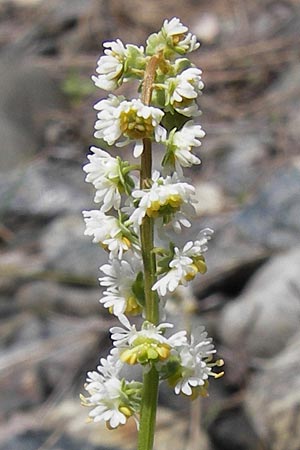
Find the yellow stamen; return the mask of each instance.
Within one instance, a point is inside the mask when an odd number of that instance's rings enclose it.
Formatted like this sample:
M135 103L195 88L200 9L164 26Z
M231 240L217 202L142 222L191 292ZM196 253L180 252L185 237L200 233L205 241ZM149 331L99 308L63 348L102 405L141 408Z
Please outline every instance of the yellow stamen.
M194 279L198 272L198 269L196 265L195 264L191 264L190 266L189 264L189 268L192 270L186 274L184 278L187 280L185 281L190 281Z
M130 417L132 416L132 412L130 408L126 406L120 406L119 409L119 411L125 415L126 417Z

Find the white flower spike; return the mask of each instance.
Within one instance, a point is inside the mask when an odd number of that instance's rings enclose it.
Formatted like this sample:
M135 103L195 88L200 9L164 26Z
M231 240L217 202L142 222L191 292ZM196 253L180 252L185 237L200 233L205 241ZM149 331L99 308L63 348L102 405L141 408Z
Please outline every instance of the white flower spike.
M145 48L123 43L120 39L103 43L104 53L99 59L92 79L97 87L107 91L115 91L124 83L134 79L138 82L137 98L128 98L124 95L109 94L107 98L100 98L94 107L97 112L94 135L105 149L92 146L84 170L87 180L95 189L94 200L98 208L83 212L86 234L108 253L108 261L100 267L101 273L99 281L103 291L100 303L121 323L110 329L113 348L107 358L102 358L96 370L88 372L85 387L88 396L81 396L82 404L91 408L89 415L91 421L104 422L110 430L125 425L130 416L137 422L142 411L139 429L140 443L153 442L154 425L159 383L165 380L174 388L175 394L182 394L194 398L199 395L206 395L209 378L222 376L213 371L214 366L221 367L222 360L213 361L215 349L204 328L189 338L185 330L174 332L172 323L163 321L167 310L166 304L179 286L185 286L198 274L206 273L205 253L213 232L209 227L202 230L196 240L190 240L182 246L167 237L171 227L178 233L182 227L191 227L191 219L195 212L195 188L184 176L184 170L201 162L195 151L205 134L201 126L196 120L200 114L198 99L204 86L201 78L202 72L187 58L187 54L199 47L198 39L175 17L164 21L161 29L148 37ZM132 365L138 365L143 373L143 383L128 381L122 377L126 364L126 373ZM129 152L119 150L126 145L135 159L133 163L122 159L120 154ZM129 322L129 316L141 315L136 324ZM107 147L115 146L116 154L107 152ZM161 169L153 171L152 158ZM152 143L155 143L156 158L152 154ZM149 412L144 414L146 403Z

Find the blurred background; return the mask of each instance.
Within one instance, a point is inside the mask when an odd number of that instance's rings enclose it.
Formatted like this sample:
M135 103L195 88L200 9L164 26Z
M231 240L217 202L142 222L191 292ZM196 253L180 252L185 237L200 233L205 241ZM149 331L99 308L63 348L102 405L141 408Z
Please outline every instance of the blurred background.
M192 405L164 387L161 392L156 449L183 450L300 450L300 211L300 0L16 0L0 2L0 386L0 450L130 450L136 448L136 432L134 423L110 433L103 426L85 423L88 411L78 403L86 371L95 368L100 355L106 355L110 344L107 331L114 321L99 305L98 267L106 261L106 255L83 236L82 209L92 208L92 188L84 183L83 165L90 145L94 144L93 129L95 118L93 104L108 94L94 87L90 79L102 50L102 41L119 39L142 46L149 33L159 30L165 18L179 17L201 41L201 49L190 57L202 70L206 89L200 99L201 123L208 134L198 152L204 164L188 172L196 186L199 203L193 233L208 225L216 230L208 254L208 273L194 282L191 290L182 294L193 302L191 323L206 325L226 363L224 378L211 382L210 397ZM123 93L134 95L131 86L124 85ZM192 238L190 233L181 240Z

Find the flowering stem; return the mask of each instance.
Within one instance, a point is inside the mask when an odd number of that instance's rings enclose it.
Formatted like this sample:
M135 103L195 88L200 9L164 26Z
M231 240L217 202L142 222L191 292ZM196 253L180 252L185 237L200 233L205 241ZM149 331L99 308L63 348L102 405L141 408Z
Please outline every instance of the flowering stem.
M156 258L153 252L154 242L154 232L153 219L145 215L140 229L142 253L144 268L145 311L145 319L155 324L159 323L159 311L158 298L156 293L151 290L156 280ZM144 374L143 381L143 388L140 417L140 424L138 440L138 450L152 450L153 446L154 438L156 415L158 395L158 389L159 377L156 368L153 366L150 371ZM150 139L146 138L143 141L143 150L141 162L140 185L142 189L147 187L152 175L152 147ZM153 56L148 63L144 77L142 95L142 99L143 103L149 106L151 101L152 88L159 59L157 56Z

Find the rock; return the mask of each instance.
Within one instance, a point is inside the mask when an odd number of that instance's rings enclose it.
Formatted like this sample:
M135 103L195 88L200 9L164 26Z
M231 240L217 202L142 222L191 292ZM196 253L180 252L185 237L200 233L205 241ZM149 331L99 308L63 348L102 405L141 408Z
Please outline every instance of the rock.
M0 205L2 212L8 215L23 216L38 216L50 218L59 214L67 212L78 212L80 215L82 209L88 209L92 204L92 194L89 186L84 183L84 175L79 165L68 163L41 160L31 164L24 168L1 175L0 182Z
M248 418L242 408L235 408L228 410L228 409L218 414L217 418L213 421L209 427L209 435L215 450L250 450L259 449L258 443L258 439Z
M0 151L0 169L2 173L18 166L22 165L35 155L38 149L38 145L36 137L34 133L29 133L21 129L18 124L11 121L4 114L0 112L0 136L1 142L5 142L5 148L3 145L2 149L6 151Z
M297 166L282 167L271 177L267 181L253 204L244 208L236 218L235 224L239 232L250 241L276 251L292 247L299 242L300 232L300 171Z
M46 320L44 329L45 341L45 351L47 351L47 342L51 345L51 350L47 358L44 357L39 366L41 378L51 393L53 389L65 388L66 385L70 385L75 382L79 370L83 377L85 373L84 366L91 360L96 361L100 354L105 356L108 352L105 344L110 324L100 317L89 320L63 316L55 316L55 320L50 318ZM101 352L99 352L99 342L101 342ZM64 380L62 380L62 374L64 374Z
M290 341L285 349L276 356L263 365L262 369L252 377L251 382L246 391L245 407L257 433L261 438L266 447L271 450L298 450L300 439L300 379L299 375L300 365L300 333L298 332Z
M62 422L64 425L64 432L75 440L82 440L88 445L95 444L97 450L103 447L109 450L118 449L122 449L127 450L136 448L137 436L136 425L133 419L129 419L125 426L120 427L113 431L109 430L103 422L97 423L91 423L88 427L85 421L88 414L89 408L83 408L77 399L68 399L58 403L56 407L50 410L47 416L47 427L56 429ZM159 407L157 413L157 424L155 437L156 447L162 450L167 450L171 448L175 450L179 450L183 448L191 448L187 446L187 435L189 425L186 416L177 414L177 411ZM85 392L82 388L81 392Z
M222 211L224 204L224 195L221 188L217 184L210 182L197 182L194 184L195 188L195 197L197 201L195 205L196 213L199 217L205 214L215 214Z
M2 172L19 166L36 154L41 144L41 140L43 136L43 132L46 122L54 111L60 110L66 108L66 102L57 84L49 75L47 71L33 64L25 63L22 59L18 58L16 62L13 52L7 52L0 60L0 141L6 144L1 147L0 156L0 169Z
M48 449L54 450L82 450L84 447L84 450L104 450L105 448L101 446L83 442L79 439L75 440L71 437L64 434L59 435L57 438L53 439L53 433L56 431L46 431L42 429L37 429L33 430L28 430L27 432L13 437L7 442L3 445L0 445L0 450L14 450L18 449L35 450L38 448L42 448L46 443ZM48 446L49 439L51 442L51 447ZM111 447L110 450L116 450Z
M21 286L16 295L16 302L20 309L32 311L45 316L54 311L66 314L82 317L94 314L98 314L103 310L98 301L101 296L101 291L100 287L95 289L87 288L70 287L50 281L34 281Z
M212 13L208 12L202 14L200 18L193 24L191 28L201 43L209 45L215 43L220 34L221 29L220 28L220 24L217 16Z
M10 371L5 374L0 373L1 387L0 399L1 403L1 409L0 420L9 414L13 414L13 411L31 408L41 404L44 399L43 385L42 385L40 376L38 372L35 368L27 367L23 367L22 370L14 371Z
M251 275L258 269L263 262L273 254L293 247L299 243L300 239L300 164L295 161L294 165L285 166L276 171L271 177L266 179L265 183L251 203L239 210L198 219L193 221L193 227L179 237L187 240L196 237L200 230L205 227L213 228L215 232L209 244L209 250L206 255L208 270L206 276L196 278L194 284L195 291L198 296L202 296L216 290L232 295L238 295Z
M38 276L44 271L44 263L39 255L29 255L27 252L20 248L13 249L9 249L0 253L0 291L6 294L10 294L10 304L13 304L13 294L18 287L22 279Z
M21 321L19 330L15 333L11 345L6 345L5 350L0 356L0 380L6 383L2 399L4 413L15 409L32 406L39 404L43 401L45 396L55 390L65 389L66 384L73 384L78 368L83 368L92 355L97 355L98 341L102 343L102 354L106 351L105 344L106 334L109 324L100 317L96 319L81 319L57 315L45 318L37 324L41 326L36 327L37 320L27 313L27 323Z
M241 295L235 300L227 305L222 312L219 330L222 341L231 348L243 348L246 353L251 356L268 357L275 355L285 347L288 341L299 329L300 313L300 247L283 254L272 258L251 280Z
M220 141L216 140L212 151L215 167L213 181L221 186L227 194L235 197L239 200L249 196L253 191L257 191L257 187L260 186L265 168L264 162L268 152L269 138L266 133L259 132L256 134L248 134L240 130L238 126L235 126L231 133L225 135Z
M68 215L59 218L51 222L45 230L41 239L41 250L46 262L46 266L49 270L53 271L63 278L65 277L65 281L80 281L84 284L89 283L96 285L98 276L100 276L99 267L103 264L107 262L107 253L98 245L92 243L90 238L84 235L84 221L80 214Z

